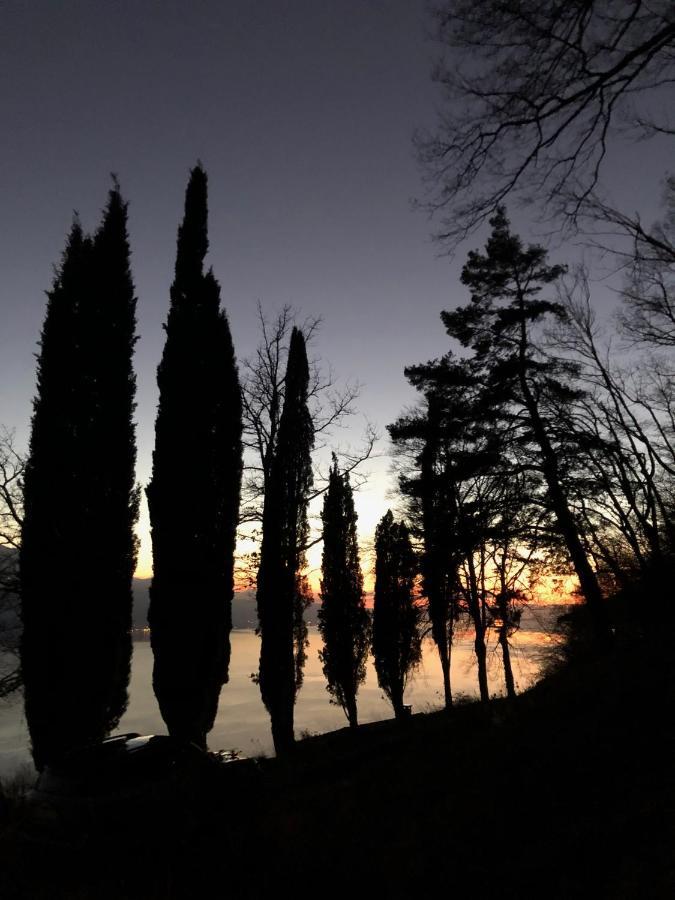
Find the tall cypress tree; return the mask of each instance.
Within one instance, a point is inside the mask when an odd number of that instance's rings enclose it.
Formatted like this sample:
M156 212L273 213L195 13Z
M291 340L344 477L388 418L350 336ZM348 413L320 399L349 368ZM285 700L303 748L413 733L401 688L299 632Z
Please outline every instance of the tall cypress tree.
M414 602L413 592L416 562L407 527L403 522L396 523L390 510L386 512L376 529L375 539L376 559L376 571L373 624L373 654L379 684L392 704L396 718L404 716L403 696L408 678L421 659L421 639L419 631L419 614Z
M103 655L108 695L108 720L116 726L127 705L132 649L131 633L133 596L132 581L137 559L137 540L133 529L138 515L139 491L135 484L136 456L134 414L136 381L133 369L136 302L130 267L130 251L127 230L127 209L115 180L101 226L93 238L93 301L83 308L82 314L87 332L95 337L82 348L89 355L84 368L97 372L94 404L98 405L99 415L89 422L88 448L83 441L88 482L92 485L88 498L97 531L89 562L93 583L97 584L98 604L105 617L104 627L108 637L98 650Z
M294 638L298 631L298 618L306 593L301 574L305 559L304 552L308 534L307 505L312 482L311 452L314 440L314 431L308 404L309 369L304 338L299 328L294 328L291 337L285 381L284 400L276 446L264 502L260 564L257 583L257 602L261 644L259 682L262 698L271 718L273 741L278 755L288 752L294 742L293 711L297 690Z
M136 304L130 270L126 207L116 184L111 191L101 225L93 239L84 236L78 222L73 227L48 302L38 362L38 381L24 489L25 509L21 551L21 583L23 630L21 653L25 685L25 706L36 766L40 768L74 748L102 739L116 726L126 707L131 651L131 580L137 554L133 528L137 513L137 493L134 487L135 442L133 421L135 381L132 369ZM76 557L67 576L63 569L75 553Z
M323 530L323 545L321 595L322 604L319 614L319 627L324 643L320 656L329 692L342 707L352 728L358 725L356 697L359 685L365 680L366 664L370 641L370 618L365 606L363 592L363 579L360 566L356 528L357 518L348 474L341 475L334 455L322 512Z
M164 351L158 370L159 404L156 422L152 480L147 489L151 523L154 568L149 615L154 662L153 686L170 735L206 747L206 736L213 726L221 687L228 680L234 555L242 468L241 397L234 351L227 316L220 306L220 288L211 270L204 272L203 263L208 248L207 225L207 176L200 164L192 170L186 192L184 218L178 232L175 276L171 289Z

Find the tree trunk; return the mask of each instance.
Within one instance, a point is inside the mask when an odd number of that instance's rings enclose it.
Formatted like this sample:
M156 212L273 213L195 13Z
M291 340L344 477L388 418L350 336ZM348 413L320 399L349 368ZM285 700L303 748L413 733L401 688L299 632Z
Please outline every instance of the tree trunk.
M452 698L450 674L450 654L451 650L447 640L438 645L438 649L441 665L443 679L444 693L444 703L446 709L451 709L453 701Z
M358 717L356 700L356 696L351 696L346 699L346 712L350 729L358 729Z
M406 716L404 705L402 702L395 704L394 709L395 719L399 721L405 720Z
M280 707L271 713L271 718L272 734L276 756L281 757L286 756L292 751L295 741L293 723L293 711L291 706L290 715L287 707L283 708Z
M591 615L596 640L602 646L610 646L612 642L612 635L604 599L597 580L583 547L578 530L560 483L555 455L537 412L534 418L530 410L536 436L542 453L542 468L547 485L552 508L567 548L584 597Z
M569 508L560 480L557 459L540 415L537 403L529 387L526 376L522 350L519 378L524 401L530 418L535 439L540 448L542 463L542 469L547 486L552 508L570 557L592 619L596 641L601 646L607 647L612 645L612 634L605 604L597 579L584 550L576 523Z
M510 699L515 699L516 693L511 661L507 630L505 622L500 629L499 634L499 640L502 650L504 672L507 697Z
M403 686L402 682L392 686L391 700L396 720L401 720L405 718L404 704L403 701L404 695Z
M477 662L479 690L481 702L489 702L489 690L487 672L487 659L485 641L485 629L483 624L478 592L478 584L472 554L468 553L467 559L469 574L469 605L475 632L474 646Z
M481 702L485 703L489 701L489 690L487 674L487 656L483 630L481 626L476 626L476 631L474 645L477 661L479 689Z

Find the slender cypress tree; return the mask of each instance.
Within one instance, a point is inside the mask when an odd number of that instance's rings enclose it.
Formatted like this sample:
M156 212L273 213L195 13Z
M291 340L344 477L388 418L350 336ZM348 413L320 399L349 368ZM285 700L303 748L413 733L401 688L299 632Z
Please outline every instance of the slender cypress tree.
M136 302L130 268L130 251L127 232L127 209L115 180L102 223L93 240L93 300L82 308L85 331L94 336L82 348L89 356L84 361L86 370L95 372L96 395L92 400L92 407L97 406L100 414L89 422L88 447L82 442L87 481L92 487L87 498L96 527L95 544L88 559L92 580L97 586L98 605L104 616L104 629L108 636L97 648L103 656L109 724L116 726L127 705L132 649L131 631L133 598L132 581L137 559L137 540L133 529L138 516L139 490L135 484L136 447L134 422L136 380L133 370Z
M262 698L271 718L273 740L277 756L286 753L294 743L293 710L298 686L293 639L298 632L299 609L306 597L301 572L305 562L304 551L308 536L307 505L312 482L311 452L314 440L314 431L308 404L309 369L304 338L299 328L294 328L291 337L286 373L283 410L280 418L277 442L264 502L260 564L257 582L257 602L261 644L260 665L258 678Z
M151 523L154 568L149 615L154 662L153 685L163 718L171 735L206 748L206 736L213 726L222 685L228 681L234 553L242 468L241 399L237 368L228 320L220 305L220 288L211 270L204 272L203 264L207 249L207 176L200 164L192 170L186 192L184 218L178 232L175 276L171 289L164 351L158 370L159 404L156 422L152 480L147 489Z
M78 400L83 373L78 369L78 309L87 295L87 273L91 247L78 222L74 223L48 300L46 317L43 325L37 369L37 393L33 403L32 430L24 483L25 507L20 556L23 631L21 645L21 665L24 681L25 714L31 738L33 759L37 769L89 738L89 709L98 699L89 695L90 680L82 675L82 661L76 649L82 644L85 654L93 637L74 631L88 620L80 568L76 563L65 578L63 565L82 536L83 514L80 504L78 433Z
M421 659L421 639L418 626L419 614L414 602L413 590L416 562L406 524L394 522L392 512L388 510L378 525L375 533L376 569L373 626L373 654L379 684L392 704L396 718L404 716L403 696L408 678Z
M133 421L135 381L132 369L136 304L129 264L126 208L116 183L110 193L103 221L93 240L84 236L78 222L73 227L48 302L38 362L38 385L24 489L25 508L21 552L21 583L23 630L21 656L25 687L25 705L36 767L41 768L73 749L104 738L116 726L126 707L131 651L131 581L137 552L133 530L139 500L134 485L135 443ZM77 554L67 575L63 566Z
M319 614L319 627L324 643L320 656L329 692L343 709L352 728L358 725L356 697L359 685L365 680L366 664L370 641L370 619L364 603L363 582L359 559L356 525L357 519L348 474L341 475L334 455L322 512L323 540L321 596L322 604Z

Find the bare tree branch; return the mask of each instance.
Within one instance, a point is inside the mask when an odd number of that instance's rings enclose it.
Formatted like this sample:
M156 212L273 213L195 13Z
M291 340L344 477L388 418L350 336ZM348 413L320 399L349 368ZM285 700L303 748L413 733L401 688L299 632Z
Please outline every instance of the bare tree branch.
M18 552L20 545L23 516L23 477L25 470L25 457L15 449L14 433L3 426L0 431L0 698L7 696L22 686L19 660L20 620L20 602L18 568Z
M549 214L562 214L568 225L577 223L581 208L598 184L609 138L620 131L642 137L673 133L670 121L655 121L648 112L637 110L635 104L671 83L675 75L675 12L670 0L555 0L545 3L532 0L500 1L448 0L435 11L435 36L443 48L434 76L444 91L445 105L436 130L417 136L417 146L432 195L425 207L441 216L440 238L452 249L479 226L509 194L545 205Z
M256 541L258 532L252 527L261 522L266 489L276 446L277 433L285 396L285 375L290 335L294 326L300 327L307 343L316 336L321 324L320 318L307 318L299 324L297 313L287 305L273 318L268 318L259 304L258 311L261 335L261 341L253 357L243 363L243 403L245 459L240 522L241 536ZM339 384L332 369L315 356L310 362L309 402L316 437L314 452L316 457L330 444L334 430L355 413L361 387L356 381ZM363 439L357 448L336 448L341 471L355 475L353 486L356 490L368 476L358 470L373 454L378 435L372 425L366 423ZM314 479L315 489L309 501L324 493L328 484L328 474L316 463ZM253 583L258 562L256 552L250 552L241 562L241 568L249 582ZM305 550L319 542L320 538L313 537Z

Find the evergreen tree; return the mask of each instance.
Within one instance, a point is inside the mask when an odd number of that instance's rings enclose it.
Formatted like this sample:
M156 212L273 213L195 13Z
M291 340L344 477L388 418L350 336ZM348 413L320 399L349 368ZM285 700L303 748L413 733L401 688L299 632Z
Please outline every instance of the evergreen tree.
M438 650L444 686L444 702L448 710L452 705L452 695L450 671L454 624L457 614L456 592L458 555L456 528L456 506L451 495L452 486L447 476L444 448L448 439L443 434L441 401L431 390L426 397L426 408L422 414L405 416L387 428L394 444L399 447L414 444L416 449L411 471L401 472L398 485L408 500L408 511L415 527L414 533L422 539L423 549L421 557L422 591L427 600L427 609L433 638Z
M271 718L273 740L278 755L288 752L294 742L293 709L298 687L296 637L303 628L302 609L306 599L306 587L301 574L305 559L304 555L308 532L307 505L312 482L311 452L314 441L314 432L308 404L309 370L304 337L298 328L293 328L291 338L285 380L284 404L279 423L278 435L264 502L260 564L257 582L257 603L261 643L260 666L258 680L263 700ZM304 652L304 632L298 650Z
M421 660L421 640L418 627L419 613L414 601L413 593L416 562L406 524L394 522L392 511L388 511L377 526L375 537L376 560L373 629L373 654L379 684L392 704L396 718L401 718L404 714L403 697L408 677Z
M323 545L321 595L322 604L319 614L319 627L324 643L320 656L329 692L343 709L352 728L358 725L356 697L359 685L365 680L366 664L370 641L370 619L364 603L363 582L359 559L356 525L357 519L348 474L341 475L334 455L322 512L323 530Z
M227 316L220 306L220 288L211 270L204 272L203 264L208 248L207 225L207 176L200 164L192 170L186 192L184 218L178 232L175 276L171 289L164 351L158 370L159 404L156 422L152 480L147 489L151 523L154 567L149 615L154 662L153 687L170 734L204 747L215 718L220 691L228 679L234 554L241 479L241 397L234 351Z
M537 461L547 486L548 500L576 573L593 621L598 640L605 643L611 640L605 605L597 579L587 557L578 525L570 509L564 486L563 471L553 440L555 427L546 417L547 404L561 405L578 398L580 393L571 387L576 371L572 364L544 357L537 349L532 332L545 318L563 320L566 314L560 303L539 297L543 288L559 279L565 268L547 264L545 248L535 245L524 247L520 238L511 233L504 209L500 207L491 221L492 231L483 253L471 251L462 272L462 281L471 291L471 304L442 314L443 321L449 334L474 351L474 363L482 367L486 395L512 407L513 423L536 450Z
M442 360L407 368L406 375L414 386L425 392L425 405L419 413L405 416L388 428L395 446L411 445L416 453L409 471L401 473L400 488L411 502L412 523L423 542L421 565L423 577L422 587L442 665L448 706L450 655L454 623L460 612L460 596L464 599L473 627L480 695L483 702L489 700L486 641L487 613L485 592L481 589L480 566L480 549L486 538L487 519L480 486L487 473L495 469L500 459L495 447L501 442L493 411L481 402L481 391L471 367L446 355Z
M105 671L114 674L107 677L109 721L116 725L127 705L132 649L131 633L133 597L132 582L137 556L137 540L133 529L138 516L139 491L135 484L136 447L134 422L136 380L133 370L133 353L135 342L135 299L130 267L130 251L127 233L127 209L115 181L102 224L93 239L93 300L82 308L85 331L95 337L81 348L89 354L84 360L85 369L96 372L96 395L92 400L92 407L98 407L99 415L89 422L89 446L83 446L87 482L92 486L88 495L91 516L96 523L97 535L89 559L92 582L97 584L98 603L105 612L108 638L98 649L109 657L104 660Z
M20 557L23 630L21 658L25 687L25 706L36 766L40 768L76 747L103 739L117 724L126 707L131 653L131 581L137 553L133 530L139 500L134 485L135 442L133 421L135 381L132 369L136 304L130 270L126 207L115 182L100 227L93 239L84 236L78 222L74 224L49 299L41 340L30 449L24 484L25 507ZM63 567L75 552L77 559L66 577Z

